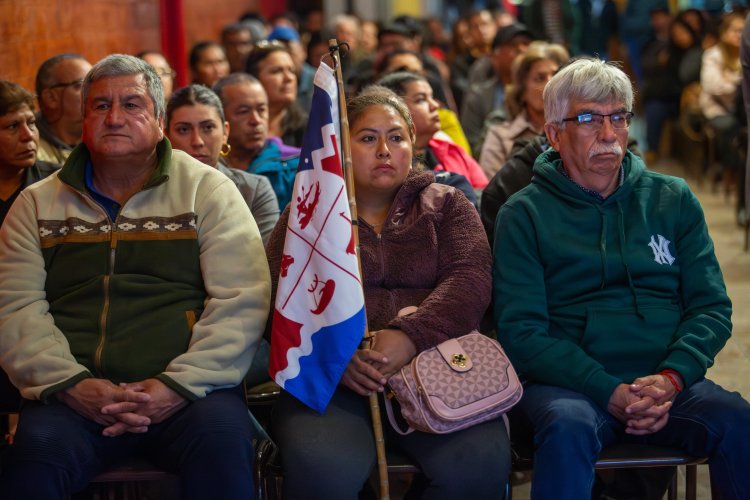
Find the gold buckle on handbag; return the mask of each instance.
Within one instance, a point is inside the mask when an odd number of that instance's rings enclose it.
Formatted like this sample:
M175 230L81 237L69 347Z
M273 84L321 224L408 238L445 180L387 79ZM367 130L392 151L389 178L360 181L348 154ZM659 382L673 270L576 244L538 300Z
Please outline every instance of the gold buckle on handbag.
M451 360L451 364L452 364L459 367L465 367L468 360L468 358L461 353L456 353L458 354L453 354Z

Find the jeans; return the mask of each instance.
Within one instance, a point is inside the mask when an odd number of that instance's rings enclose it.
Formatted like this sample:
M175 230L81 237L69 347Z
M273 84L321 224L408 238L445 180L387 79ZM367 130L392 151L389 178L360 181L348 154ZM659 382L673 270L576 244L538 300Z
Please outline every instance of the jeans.
M681 392L673 402L668 423L662 430L648 436L632 436L624 433L624 426L605 410L580 393L559 387L536 384L527 386L519 408L533 425L535 450L532 489L532 499L566 499L577 500L590 497L595 475L594 466L601 450L608 445L617 442L653 444L679 447L691 455L709 457L712 477L721 492L723 500L750 499L750 432L750 405L737 393L727 391L709 380L703 379Z
M344 388L338 388L323 416L308 408L286 392L282 392L275 406L272 421L272 436L279 446L284 474L284 499L356 499L376 464L376 455L368 399ZM404 437L393 431L383 411L383 431L388 448L397 449L419 465L426 480L422 497L433 499L479 498L503 498L510 468L510 445L504 423L500 418L449 434L430 434L416 431Z
M241 388L214 391L204 398L194 401L164 422L151 425L145 434L126 434L116 437L102 437L102 426L82 416L61 402L43 404L37 401L27 401L21 412L17 434L0 481L0 498L65 499L72 493L84 489L97 473L128 456L146 456L162 469L179 474L182 499L222 499L253 498L253 428Z

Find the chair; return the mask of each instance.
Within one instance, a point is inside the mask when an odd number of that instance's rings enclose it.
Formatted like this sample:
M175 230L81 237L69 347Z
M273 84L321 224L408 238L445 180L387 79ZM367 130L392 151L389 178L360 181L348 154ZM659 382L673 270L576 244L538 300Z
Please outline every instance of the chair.
M697 466L708 462L708 457L695 457L678 448L643 444L614 444L603 449L595 466L595 470L605 470L635 468L642 468L686 466L685 495L685 500L695 500L697 493ZM531 451L530 433L527 446L513 446L513 471L521 472L533 469L533 461ZM678 489L677 484L677 475L672 476L666 496L670 500L677 500ZM510 481L505 500L512 500L512 487ZM714 495L714 499L719 498Z
M260 443L256 448L256 464L259 469L259 474L256 478L256 482L263 491L259 498L267 500L276 500L282 498L283 478L283 471L279 461L278 448L269 440ZM421 474L421 470L405 456L392 450L388 450L386 459L388 464L388 470L389 478L396 475L415 474ZM377 470L374 470L371 477L377 484Z
M117 499L145 498L144 492L157 487L149 484L156 482L161 483L158 487L158 497L163 500L179 499L179 480L178 476L162 470L146 459L140 458L129 458L110 467L96 476L92 480L84 491L73 495L73 500L89 498L96 498L112 500Z

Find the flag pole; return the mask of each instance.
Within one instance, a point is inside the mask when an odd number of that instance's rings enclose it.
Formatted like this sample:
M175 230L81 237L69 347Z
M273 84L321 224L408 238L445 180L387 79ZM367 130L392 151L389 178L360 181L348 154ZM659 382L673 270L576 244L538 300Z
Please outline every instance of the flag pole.
M335 67L339 101L342 162L345 182L351 214L353 238L360 272L360 276L362 276L358 228L358 219L356 203L350 144L349 126L340 60L339 46L336 39L329 39L329 51ZM371 393L369 397L373 430L375 440L380 484L380 500L389 500L389 486L387 466L381 416L377 393ZM368 323L365 316L365 327L361 347L368 347L371 339Z

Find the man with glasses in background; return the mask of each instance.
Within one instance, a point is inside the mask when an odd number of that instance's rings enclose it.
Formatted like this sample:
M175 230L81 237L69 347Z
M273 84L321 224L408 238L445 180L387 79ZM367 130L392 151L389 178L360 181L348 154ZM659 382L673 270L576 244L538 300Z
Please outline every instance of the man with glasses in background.
M165 102L167 102L171 96L174 88L174 81L176 77L176 73L171 67L164 55L156 51L144 51L136 55L136 56L151 65L159 76L163 86Z
M37 159L60 164L65 162L73 148L80 143L82 130L81 93L83 79L91 67L90 63L79 54L63 53L48 59L41 64L37 73L35 85L39 108L37 116L37 125L40 137Z
M248 24L239 22L224 26L221 33L221 43L224 49L230 68L230 73L240 72L244 72L246 60L252 50L255 40L253 36L252 30Z
M594 58L581 58L560 69L544 88L545 132L552 148L536 158L533 182L508 200L499 211L495 227L494 262L494 312L498 336L525 382L525 393L514 414L533 425L535 450L532 498L590 499L594 482L594 465L603 447L616 442L643 443L677 446L694 456L709 456L712 477L723 498L750 498L750 434L750 406L738 393L730 393L704 377L731 334L731 305L700 205L684 180L648 171L642 160L625 148L632 115L633 93L631 81L617 66Z

